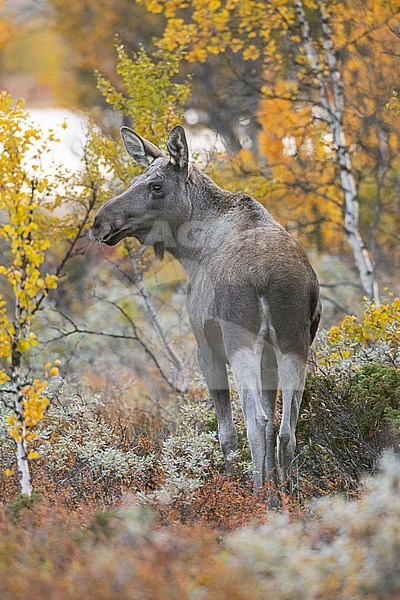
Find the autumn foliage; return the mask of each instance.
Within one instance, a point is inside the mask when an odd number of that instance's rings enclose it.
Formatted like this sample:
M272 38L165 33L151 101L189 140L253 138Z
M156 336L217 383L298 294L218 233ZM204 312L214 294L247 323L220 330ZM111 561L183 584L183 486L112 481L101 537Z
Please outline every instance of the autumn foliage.
M9 385L6 390L12 413L6 417L9 428L9 433L17 446L18 467L21 477L22 492L30 496L31 488L28 462L38 457L37 451L27 448L36 437L36 426L43 417L49 403L45 390L48 382L35 378L27 379L21 371L23 355L38 344L37 335L31 330L35 315L49 291L57 286L57 276L46 272L43 267L46 252L50 247L49 228L54 202L50 201L51 184L39 171L39 155L49 150L40 132L27 121L22 102L14 104L9 94L3 93L0 98L0 126L2 145L2 155L0 164L2 185L0 208L6 213L6 220L0 226L0 236L7 246L0 268L0 275L8 284L5 295L0 296L0 336L1 346L0 355L5 366L0 370L0 383ZM29 153L35 162L30 171L26 163ZM57 236L57 223L53 220L54 235Z
M176 525L168 528L158 528L150 511L128 503L112 511L93 514L86 507L72 515L59 507L51 507L47 502L15 503L0 511L1 553L6 557L3 563L0 590L2 597L19 600L27 596L32 600L38 600L43 597L70 600L81 598L108 600L114 598L188 599L200 594L215 600L236 599L245 600L270 598L274 600L321 598L346 600L350 597L372 600L376 598L395 599L399 593L398 555L400 544L398 531L399 507L399 464L386 460L383 474L367 483L365 497L349 504L342 499L320 502L313 507L313 517L293 519L290 515L269 513L262 523L249 525L227 536L203 526Z
M397 600L400 596L399 550L400 474L397 457L400 435L400 302L397 289L398 243L399 104L398 95L398 1L312 0L136 0L51 0L53 33L66 45L59 98L74 105L90 104L97 125L89 124L79 173L41 167L57 137L36 128L22 104L4 91L0 96L0 598L12 600L112 600L116 599L305 600ZM325 322L312 350L298 427L291 496L270 487L252 489L250 456L241 408L233 391L233 414L240 447L231 459L235 472L226 476L215 414L203 382L193 367L194 346L183 312L182 274L169 258L158 264L132 240L112 250L90 244L86 235L96 209L127 185L140 170L129 162L116 133L123 122L163 148L169 129L189 118L192 105L198 121L193 130L203 132L203 124L217 128L228 150L201 155L202 166L224 187L252 194L306 247L321 274L322 292L341 284L343 302L324 296ZM17 34L3 16L0 20L0 48ZM360 255L371 268L366 285ZM377 284L390 279L394 292Z
M393 30L400 8L397 2L368 1L361 6L352 0L329 2L301 0L279 2L199 0L188 2L141 0L151 12L164 14L167 21L163 36L158 44L169 51L179 48L189 62L203 62L213 56L233 52L248 62L248 75L237 73L238 83L259 98L257 117L260 126L251 168L245 158L244 171L257 172L255 164L261 158L261 172L271 180L268 190L269 207L300 235L307 233L320 250L325 247L338 251L346 238L350 245L365 293L371 298L378 295L377 283L369 277L377 262L376 239L385 240L389 245L398 225L393 183L398 164L399 139L395 112L387 110L388 90L396 88L396 47L398 40ZM265 196L265 185L255 177L254 190L260 185L260 200ZM252 69L258 74L253 84ZM359 227L358 208L362 208ZM375 238L372 244L367 240L371 235ZM384 200L381 191L385 188L387 192Z

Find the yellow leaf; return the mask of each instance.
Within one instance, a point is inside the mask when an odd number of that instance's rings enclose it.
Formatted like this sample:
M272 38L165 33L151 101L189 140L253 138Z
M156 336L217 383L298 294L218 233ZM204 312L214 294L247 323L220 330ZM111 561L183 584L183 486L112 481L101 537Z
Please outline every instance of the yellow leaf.
M219 9L217 8L220 8L221 4L220 0L211 0L209 7L211 11L215 11Z
M9 376L3 371L0 371L0 384L4 383L10 380Z
M49 289L55 289L57 286L57 279L58 279L56 275L47 275L45 280L46 284L46 287Z
M30 348L30 343L28 340L24 339L23 339L19 341L17 345L17 349L20 353L24 353L26 351Z
M30 344L35 347L38 346L38 341L35 333L31 332L30 333L28 337Z
M11 468L6 468L5 471L6 476L12 476L14 474L14 470L10 469Z
M34 451L30 451L28 455L28 459L31 460L38 459L39 457L39 453L37 451L33 450Z

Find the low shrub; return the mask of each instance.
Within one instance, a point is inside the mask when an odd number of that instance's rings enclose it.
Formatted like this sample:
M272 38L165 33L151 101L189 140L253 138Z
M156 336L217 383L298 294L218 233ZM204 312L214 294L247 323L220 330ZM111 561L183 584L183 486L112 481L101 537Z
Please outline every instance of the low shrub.
M244 521L244 515L250 516L253 509L259 510L260 501L253 498L246 471L252 466L239 453L237 458L238 482L229 482L223 474L224 466L215 428L215 414L207 401L188 398L176 413L176 420L155 422L148 420L148 414L142 415L127 411L117 405L111 407L98 396L86 397L64 384L54 396L46 417L39 430L35 445L39 458L33 462L34 485L45 490L45 494L53 503L75 509L83 505L95 508L113 506L124 501L128 495L140 503L154 507L162 523L171 521L192 522L198 520L226 526ZM13 463L12 441L6 434L6 421L7 411L3 406L0 416L0 450L4 467ZM19 475L6 476L4 468L0 475L4 501L16 495ZM238 514L234 515L234 506L242 508ZM221 506L217 507L217 497Z
M121 502L126 494L134 495L137 500L156 509L161 522L179 521L192 524L196 520L227 528L259 514L260 495L253 499L251 487L251 464L243 419L237 397L233 393L233 413L238 432L239 448L232 459L236 467L235 481L228 481L224 475L223 457L219 447L215 412L203 390L179 399L174 409L163 415L150 404L143 410L100 400L100 396L84 397L65 384L48 394L52 402L34 445L39 457L33 464L34 485L45 489L52 501L72 508L86 503L97 507L114 505ZM301 507L312 497L343 491L351 496L358 492L360 477L366 472L373 473L384 448L398 449L400 434L400 371L397 367L399 324L398 320L399 303L396 298L391 303L377 307L367 302L363 319L346 318L340 326L321 333L318 345L318 362L313 373L308 373L297 433L298 445L294 465L295 494L289 504L293 508ZM0 406L0 456L4 468L0 473L0 492L4 500L17 494L17 474L6 477L5 468L13 464L13 441L6 433L7 408ZM231 516L235 506L238 512L236 519ZM277 414L276 429L280 426Z
M258 514L262 495L254 497L251 488L251 465L243 420L237 398L233 399L234 417L239 434L239 450L233 458L236 468L235 481L228 481L224 474L223 459L217 437L217 426L214 409L206 400L186 398L174 421L147 421L149 416L127 411L116 405L111 407L96 396L87 398L65 386L54 400L35 442L39 457L33 464L34 485L44 489L53 502L64 504L71 508L90 503L95 507L108 506L121 502L125 494L134 495L139 501L156 509L161 522L179 521L192 524L197 519L220 526L231 527L233 523L243 523L247 517ZM351 373L340 370L332 370L318 375L308 374L297 432L298 447L294 464L295 494L290 505L303 505L308 498L337 492L356 493L362 473L375 471L378 459L386 447L398 448L400 415L400 371L394 367L368 363ZM7 410L3 409L0 421L1 434L0 451L4 467L13 463L12 440L5 434ZM17 473L7 478L4 468L0 475L0 489L3 499L10 499L18 489Z
M89 503L99 507L110 505L119 501L125 490L143 490L152 484L154 457L163 439L163 425L149 422L139 414L134 417L114 404L111 415L110 407L98 396L86 397L64 384L53 397L46 418L39 429L35 445L39 457L33 464L33 479L35 487L45 488L47 496L55 502L72 508ZM5 434L7 410L3 407L0 413L0 449L3 465L12 465L12 445ZM3 470L0 479L3 483L3 497L8 498L15 493L18 474L6 478Z
M365 483L365 495L357 501L348 502L341 498L319 500L312 506L312 515L306 519L293 518L292 514L269 512L262 524L247 526L227 535L203 526L185 526L178 524L160 527L151 509L136 504L94 514L84 510L71 512L59 507L51 507L44 501L20 507L18 521L12 521L0 506L0 597L5 600L42 600L77 600L81 598L88 600L192 600L196 598L211 600L341 600L397 600L400 595L400 463L394 456L385 459L383 473Z
M360 599L379 600L398 599L400 595L400 466L398 458L387 455L383 463L384 473L366 482L364 496L356 502L349 502L339 496L333 499L319 500L314 506L314 516L310 519L293 521L288 514L276 515L261 527L242 529L229 538L228 547L234 555L229 564L233 571L242 570L243 580L254 581L254 598L267 598L271 600L323 600Z
M308 374L297 431L298 449L295 465L302 493L310 492L316 495L334 490L339 491L353 492L357 490L360 477L365 473L375 471L377 463L383 451L387 448L398 449L400 438L398 425L400 421L400 370L394 367L373 364L364 366L350 375L341 371L317 375Z
M368 364L377 364L400 367L400 297L395 297L390 291L380 304L364 299L362 317L358 319L355 315L347 315L339 326L333 326L328 330L323 331L319 334L316 354L318 359L318 365L323 372L333 371L353 372L362 366Z

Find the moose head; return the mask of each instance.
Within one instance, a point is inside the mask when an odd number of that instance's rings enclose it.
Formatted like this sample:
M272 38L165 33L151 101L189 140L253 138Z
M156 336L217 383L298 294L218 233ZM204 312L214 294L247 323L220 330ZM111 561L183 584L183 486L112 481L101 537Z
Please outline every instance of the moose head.
M94 241L101 242L112 247L126 237L134 237L145 245L154 245L156 252L162 256L166 246L174 244L174 237L178 229L190 216L191 208L185 185L189 175L190 167L188 145L183 127L177 125L170 133L167 140L169 156L165 156L159 148L127 127L122 127L121 135L128 153L137 163L148 168L145 172L134 178L127 190L109 200L99 209L90 232L90 238Z

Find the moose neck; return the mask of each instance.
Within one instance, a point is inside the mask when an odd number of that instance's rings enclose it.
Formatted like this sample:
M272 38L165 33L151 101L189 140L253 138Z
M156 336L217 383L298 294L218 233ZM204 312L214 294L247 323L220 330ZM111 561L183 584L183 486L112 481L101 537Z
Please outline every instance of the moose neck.
M210 259L215 251L223 242L229 232L235 224L236 217L235 204L235 199L237 195L221 188L207 176L194 167L186 185L188 201L190 205L190 217L182 223L174 223L171 228L174 244L166 245L166 249L181 262L189 277L191 273L200 262Z
M217 260L223 249L226 241L231 240L235 233L247 229L252 229L261 225L268 225L274 227L280 227L267 211L252 197L244 193L235 193L222 189L206 175L194 167L186 184L187 198L190 209L184 222L172 224L171 228L173 244L165 243L164 248L180 261L186 272L189 280L198 273L200 264L206 264L210 261Z

